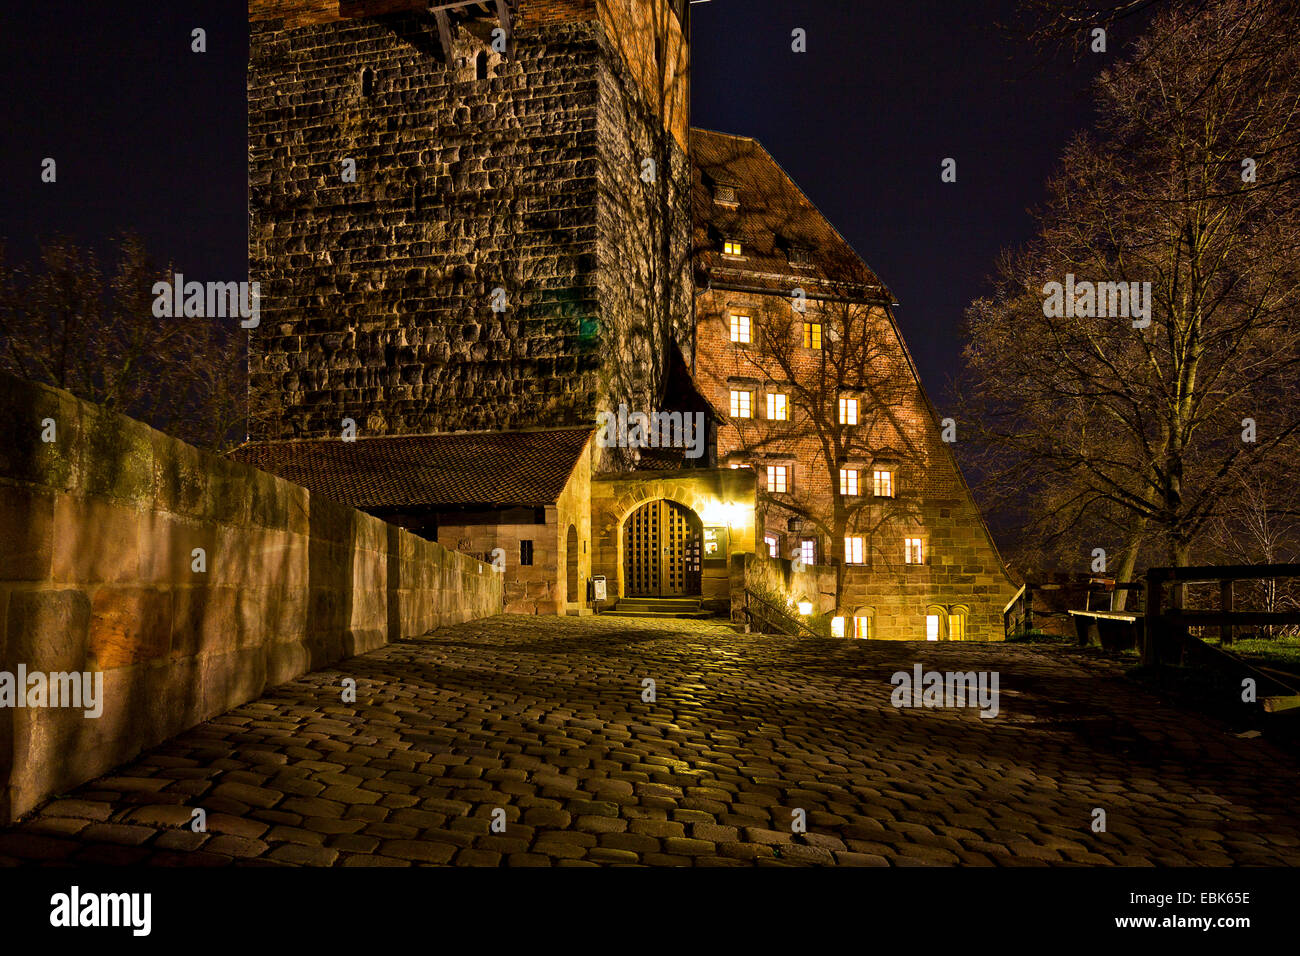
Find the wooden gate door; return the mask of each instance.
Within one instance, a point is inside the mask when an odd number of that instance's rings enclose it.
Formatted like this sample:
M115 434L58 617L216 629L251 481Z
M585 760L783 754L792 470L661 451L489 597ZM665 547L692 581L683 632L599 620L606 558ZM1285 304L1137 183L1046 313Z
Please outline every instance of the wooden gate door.
M630 516L625 525L624 555L625 559L625 592L627 596L662 596L695 595L701 593L701 575L700 570L702 527L698 517L688 509L674 502L660 499L645 504Z

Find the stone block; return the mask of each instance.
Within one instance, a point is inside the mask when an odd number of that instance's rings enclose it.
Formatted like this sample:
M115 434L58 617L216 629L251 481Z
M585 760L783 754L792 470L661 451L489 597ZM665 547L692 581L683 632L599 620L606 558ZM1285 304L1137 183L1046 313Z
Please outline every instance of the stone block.
M249 480L250 468L224 459L213 459L208 476L204 513L211 521L234 526L247 526L250 522L252 493Z
M153 435L153 506L155 510L197 519L206 516L209 478L216 459L195 448L156 431Z
M97 668L107 670L141 662L156 660L169 654L171 630L171 594L163 590L133 587L103 586L96 589L92 596L90 629L88 645L92 661Z
M0 420L7 424L6 440L0 444L0 477L33 484L56 491L67 491L78 484L78 462L76 452L80 430L81 404L69 394L0 372ZM54 421L54 443L42 441L46 419Z
M31 591L15 590L9 593L5 625L6 642L2 659L10 671L19 663L24 663L29 670L52 671L79 671L85 669L92 604L84 591L77 589Z
M60 494L54 503L53 557L52 578L57 583L85 584L131 582L139 580L139 528L141 512L125 503Z
M0 483L0 550L0 581L39 581L48 579L52 571L54 510L54 495L52 491L39 488Z
M142 512L138 520L139 534L138 543L139 565L138 579L141 583L165 586L202 586L212 582L217 554L217 528L212 524L181 516L156 512ZM195 571L196 549L202 549L205 571Z
M268 687L294 679L312 668L313 664L310 652L300 641L273 644L266 649L266 678Z
M250 468L245 472L250 495L250 519L253 525L265 528L287 529L291 521L290 512L291 502L290 485L264 472Z
M82 490L85 494L123 501L151 504L154 498L153 483L154 474L153 459L156 431L147 425L98 406L83 404L79 449Z
M267 652L260 647L229 654L207 656L200 659L199 688L205 711L209 713L221 713L260 695L266 687L267 665Z
M243 592L231 587L213 587L196 586L178 588L172 591L172 632L169 655L173 658L184 658L233 652L238 646L238 616L236 612L237 603Z

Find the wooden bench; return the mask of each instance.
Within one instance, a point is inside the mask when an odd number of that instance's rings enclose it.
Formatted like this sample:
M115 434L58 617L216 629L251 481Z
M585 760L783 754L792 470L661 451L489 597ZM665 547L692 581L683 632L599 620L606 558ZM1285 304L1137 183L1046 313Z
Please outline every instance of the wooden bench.
M1082 611L1070 610L1069 614L1073 619L1079 646L1095 644L1107 651L1115 652L1136 649L1140 646L1143 623L1139 615L1132 613L1105 611Z

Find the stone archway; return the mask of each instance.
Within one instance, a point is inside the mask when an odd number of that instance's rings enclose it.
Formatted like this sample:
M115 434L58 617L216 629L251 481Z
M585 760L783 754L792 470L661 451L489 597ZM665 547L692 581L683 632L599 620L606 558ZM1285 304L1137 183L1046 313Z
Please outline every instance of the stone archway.
M670 499L660 498L648 501L631 512L625 520L621 531L625 597L699 596L702 592L701 555L703 528L700 517L688 507Z
M566 601L570 603L582 603L586 596L580 593L579 566L579 550L578 535L575 525L570 524L566 533L565 557L566 583Z

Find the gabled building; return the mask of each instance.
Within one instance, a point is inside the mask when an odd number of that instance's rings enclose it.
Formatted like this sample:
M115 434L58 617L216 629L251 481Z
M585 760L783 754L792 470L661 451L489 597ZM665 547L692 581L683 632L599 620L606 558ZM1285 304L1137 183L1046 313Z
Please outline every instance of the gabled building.
M893 317L891 292L754 139L695 129L691 137L696 258L696 378L708 399L727 416L716 442L719 464L755 471L764 549L771 556L808 570L800 598L834 619L833 629L848 636L912 639L996 639L1001 633L1000 609L1013 590L999 555L958 468Z

